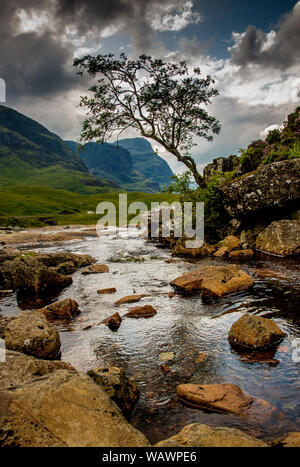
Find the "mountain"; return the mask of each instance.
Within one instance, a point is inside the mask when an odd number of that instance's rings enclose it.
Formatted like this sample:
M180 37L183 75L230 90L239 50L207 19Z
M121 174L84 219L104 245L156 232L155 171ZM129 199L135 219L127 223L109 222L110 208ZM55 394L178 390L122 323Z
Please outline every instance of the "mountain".
M167 162L154 152L150 143L145 138L129 138L118 141L118 145L122 148L127 149L131 154L133 161L133 167L146 177L159 184L161 189L166 185L170 185L170 178L173 174Z
M104 192L118 187L104 179L102 180L89 173L88 169L80 157L69 148L60 137L53 133L37 122L6 106L0 106L0 182L2 187L16 185L39 186L68 190L84 194Z
M170 184L170 178L173 174L167 163L161 158L155 154L150 143L146 140L142 138L123 139L117 143L96 143L92 142L84 145L83 149L79 150L78 144L73 141L66 141L66 143L73 151L77 152L92 174L99 177L104 177L116 183L123 189L129 191L158 192L162 189L164 184Z

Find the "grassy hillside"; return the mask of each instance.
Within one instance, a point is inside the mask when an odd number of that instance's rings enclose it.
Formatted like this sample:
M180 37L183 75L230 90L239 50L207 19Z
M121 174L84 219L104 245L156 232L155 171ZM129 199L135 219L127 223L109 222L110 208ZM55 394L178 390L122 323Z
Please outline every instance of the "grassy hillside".
M18 225L22 227L40 225L44 225L44 222L39 220L40 217L50 217L56 221L60 225L73 224L77 223L84 224L92 224L96 223L100 216L95 214L87 214L88 211L95 211L98 204L102 201L110 201L115 203L118 215L118 192L93 195L82 195L64 190L58 190L42 187L29 187L17 186L12 189L0 187L0 225ZM176 195L162 193L156 194L150 194L134 192L128 193L128 203L135 201L141 201L146 203L149 209L151 202L160 202L165 201L172 202L178 199Z
M105 192L111 189L117 189L116 185L104 179L100 179L88 173L88 169L80 157L70 150L63 140L35 121L8 107L0 106L0 183L2 187L9 187L17 185L45 186L51 188L68 190L87 194Z

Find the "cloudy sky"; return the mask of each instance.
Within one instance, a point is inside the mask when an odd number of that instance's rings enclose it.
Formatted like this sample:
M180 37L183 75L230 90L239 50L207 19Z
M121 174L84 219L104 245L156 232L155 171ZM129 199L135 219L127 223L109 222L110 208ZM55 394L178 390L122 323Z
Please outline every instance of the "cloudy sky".
M185 60L192 66L199 66L203 75L209 74L214 77L220 94L210 107L210 113L217 117L222 125L222 133L211 143L199 141L193 152L200 168L215 157L233 154L252 140L261 137L263 131L274 125L279 125L300 102L300 1L286 0L152 0L0 0L0 45L1 49L0 78L5 79L7 90L7 105L37 120L65 139L78 139L83 115L77 107L81 95L85 94L88 86L87 78L80 78L72 66L73 58L88 54L125 53L133 58L143 53L169 60ZM174 170L181 171L181 167L168 155L162 154ZM125 136L136 136L133 132Z

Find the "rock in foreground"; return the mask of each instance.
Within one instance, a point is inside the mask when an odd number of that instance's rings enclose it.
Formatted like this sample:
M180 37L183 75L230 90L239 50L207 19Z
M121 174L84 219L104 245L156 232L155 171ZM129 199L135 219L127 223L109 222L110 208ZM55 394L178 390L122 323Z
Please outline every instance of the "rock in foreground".
M177 386L177 395L180 401L189 406L194 408L210 410L214 412L229 413L242 416L247 415L249 408L253 401L253 398L243 392L238 386L231 384L215 384L207 385L185 384Z
M65 370L60 370L13 389L0 391L0 445L4 447L14 446L27 447L57 446L62 447L120 447L149 446L149 442L142 433L131 426L126 420L117 406L103 390L88 376Z
M300 221L292 220L282 220L271 223L257 238L256 241L256 248L265 252L278 255L287 256L295 256L300 255Z
M86 374L91 377L110 397L119 407L126 417L130 416L133 411L135 406L139 399L140 392L137 386L133 380L126 376L125 372L122 368L112 367L101 367L90 370Z
M56 359L60 356L60 346L61 344L59 334L55 326L49 323L42 312L36 311L23 311L6 326L4 334L5 338L5 345L8 350L13 350L42 359L47 359L51 360Z
M80 314L79 306L77 301L68 298L49 305L47 307L40 310L47 318L72 318Z
M194 423L185 427L176 435L168 439L161 441L154 446L157 447L268 447L265 443L259 439L253 438L238 429L222 427L212 427L198 423Z
M6 352L6 362L1 363L0 368L0 388L7 388L17 386L34 378L45 375L60 369L75 370L71 364L60 361L55 361L43 360L32 357L19 352L8 350Z
M246 290L251 287L254 283L253 279L236 265L231 265L229 266L205 266L198 270L186 274L172 281L171 284L174 288L181 292L190 293L201 291L201 296L218 297L220 298L228 294Z
M255 350L262 350L268 348L277 344L284 338L285 334L272 320L249 314L245 314L237 321L233 324L229 332L228 338L230 343L234 346Z

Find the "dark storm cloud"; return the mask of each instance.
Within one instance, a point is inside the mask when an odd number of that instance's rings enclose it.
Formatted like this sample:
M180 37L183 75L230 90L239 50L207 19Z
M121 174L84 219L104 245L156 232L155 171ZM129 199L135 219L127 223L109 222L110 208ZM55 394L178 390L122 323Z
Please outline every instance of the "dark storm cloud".
M46 24L43 30L18 33L19 23L17 12L24 9L27 13L35 12L39 13L46 11L51 2L36 0L14 0L9 2L0 0L0 41L1 47L0 76L6 80L7 88L7 101L12 104L22 97L30 96L35 97L43 96L50 98L80 83L71 65L73 49L65 46L60 40L55 31L50 30Z
M249 26L246 31L234 47L231 48L232 62L238 65L245 66L251 63L281 69L285 69L297 63L300 57L300 2L298 2L290 14L286 16L279 27L278 31L273 33L273 37L269 34L267 34L253 26Z
M83 84L83 80L76 75L76 71L72 66L74 52L79 46L72 40L66 41L66 33L67 27L75 32L74 36L68 38L77 40L84 36L100 45L102 29L117 25L130 34L135 53L146 52L150 53L162 45L155 42L154 32L149 23L146 12L155 11L160 4L170 4L170 0L138 0L71 0L0 0L0 39L1 49L0 76L6 80L8 92L8 103L18 102L18 98L28 96L49 98L71 89L75 89ZM50 20L37 30L26 32L20 30L20 25L17 13L21 9L30 15L34 13L47 13ZM172 4L179 6L183 3L179 0L173 0Z
M135 10L134 3L146 5L147 1L143 0L139 0L139 2L135 2L132 0L88 0L61 0L56 3L55 15L61 27L63 28L68 25L75 25L79 32L83 33L92 29L96 29L101 28L113 23L117 20L128 19L135 16Z

